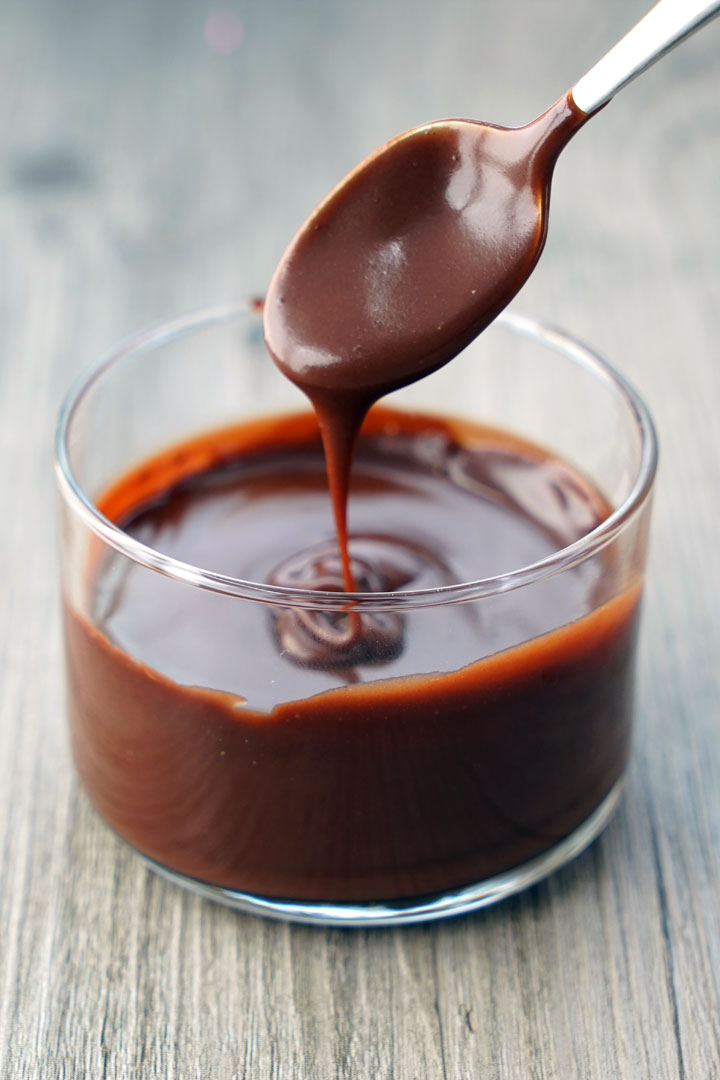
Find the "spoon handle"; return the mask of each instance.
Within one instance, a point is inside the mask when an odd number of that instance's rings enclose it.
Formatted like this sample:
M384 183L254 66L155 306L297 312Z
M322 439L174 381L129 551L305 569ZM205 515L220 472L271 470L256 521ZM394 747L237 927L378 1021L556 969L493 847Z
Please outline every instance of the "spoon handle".
M612 98L617 92L687 37L720 13L720 0L660 0L635 26L578 81L571 91L576 107L589 116Z

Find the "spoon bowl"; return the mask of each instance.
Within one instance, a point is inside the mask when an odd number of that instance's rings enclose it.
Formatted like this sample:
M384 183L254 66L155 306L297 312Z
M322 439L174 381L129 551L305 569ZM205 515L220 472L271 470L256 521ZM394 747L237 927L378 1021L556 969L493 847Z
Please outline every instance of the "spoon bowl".
M313 214L293 241L270 287L265 306L266 337L271 352L283 371L309 391L367 390L374 397L412 381L444 364L469 343L509 302L527 278L541 253L547 230L547 209L552 168L558 152L585 117L565 98L532 124L514 130L466 120L443 120L404 133L370 156L344 180Z

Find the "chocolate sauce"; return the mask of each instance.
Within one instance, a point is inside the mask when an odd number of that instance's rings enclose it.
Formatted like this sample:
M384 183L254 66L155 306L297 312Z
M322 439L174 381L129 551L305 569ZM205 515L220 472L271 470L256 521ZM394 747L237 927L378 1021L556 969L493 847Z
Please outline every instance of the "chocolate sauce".
M532 123L515 130L464 120L447 120L417 128L391 141L361 164L310 217L286 252L269 287L264 316L267 346L280 369L310 397L321 424L346 588L354 587L347 555L346 514L347 492L354 442L368 408L383 395L416 380L448 362L488 325L524 284L543 249L547 228L547 207L552 173L558 154L586 118L568 94Z
M404 592L494 575L545 556L590 531L610 510L601 495L572 469L540 449L499 431L374 408L359 441L352 480L350 556L358 585L395 592L394 601L353 615L341 604L319 610L211 594L166 578L109 551L91 568L91 620L65 609L74 754L86 788L106 820L138 849L167 867L203 881L258 895L313 900L382 900L431 893L476 882L533 857L571 832L597 806L623 772L628 752L637 589L606 599L606 568L598 558L492 600L418 607L401 603ZM239 427L172 449L126 476L100 502L100 510L132 535L166 553L223 574L290 587L321 583L329 593L343 588L317 425L310 414Z

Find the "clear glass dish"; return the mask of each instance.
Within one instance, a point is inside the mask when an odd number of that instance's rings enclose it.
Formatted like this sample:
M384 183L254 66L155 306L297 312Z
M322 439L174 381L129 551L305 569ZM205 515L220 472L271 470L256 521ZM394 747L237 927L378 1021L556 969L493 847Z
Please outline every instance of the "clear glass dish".
M156 871L215 900L265 915L298 921L355 925L397 924L454 915L487 905L539 880L583 850L606 824L618 799L630 747L635 644L657 449L651 420L639 396L605 362L564 333L508 312L448 367L391 398L394 407L462 417L510 432L567 461L603 494L613 511L586 535L535 563L476 580L400 592L344 594L268 585L180 561L120 529L97 508L106 491L137 464L203 433L261 417L307 408L302 395L277 372L264 351L261 317L241 303L193 314L125 341L72 389L60 413L56 449L71 739L80 778L101 815ZM422 663L401 653L385 666L361 669L362 682L376 695L377 707L351 701L339 673L293 664L292 693L287 690L289 666L264 628L284 612L336 617L349 609L369 619L389 613L438 642ZM153 594L147 617L167 644L160 662L108 634L101 595L131 575L138 595ZM459 677L479 680L475 705L460 709L453 691ZM526 600L543 618L528 631L516 613ZM216 658L233 650L232 679ZM246 700L262 668L258 700Z

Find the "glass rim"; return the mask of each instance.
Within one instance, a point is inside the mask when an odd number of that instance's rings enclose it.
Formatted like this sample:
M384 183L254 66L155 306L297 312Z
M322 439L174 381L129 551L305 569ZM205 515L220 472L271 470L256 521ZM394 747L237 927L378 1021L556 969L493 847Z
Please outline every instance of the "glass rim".
M68 391L59 410L54 447L54 464L59 490L68 506L98 538L136 563L181 582L207 590L267 604L326 610L399 610L470 601L505 592L536 582L579 564L611 543L649 496L657 468L658 449L654 426L646 405L628 381L605 360L576 339L552 325L514 311L502 312L494 323L552 349L594 374L618 394L634 419L641 439L641 458L632 486L623 501L595 528L577 540L538 561L499 575L433 588L392 592L355 592L324 591L255 582L210 571L176 559L139 542L102 514L83 488L72 469L68 444L73 420L84 398L109 370L131 354L152 350L185 335L254 314L250 302L230 302L196 310L171 320L160 322L122 340L97 363L77 378Z

